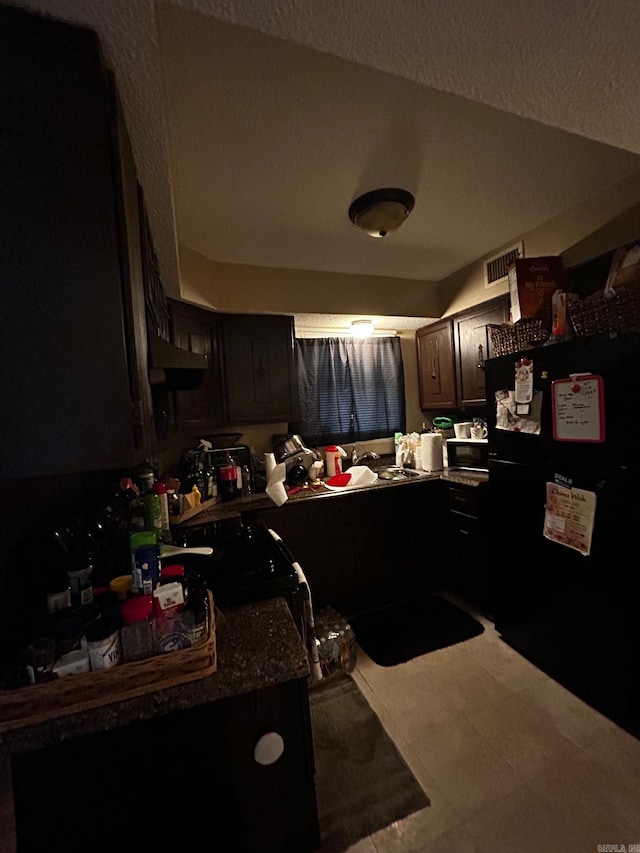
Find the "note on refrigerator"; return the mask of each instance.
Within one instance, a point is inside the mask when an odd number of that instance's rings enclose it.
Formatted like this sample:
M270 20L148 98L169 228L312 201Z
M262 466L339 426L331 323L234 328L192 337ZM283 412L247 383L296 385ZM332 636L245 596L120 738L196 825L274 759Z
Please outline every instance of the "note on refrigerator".
M556 483L546 483L546 501L544 525L544 536L550 540L578 551L586 557L590 553L596 506L596 493L576 488L568 488Z

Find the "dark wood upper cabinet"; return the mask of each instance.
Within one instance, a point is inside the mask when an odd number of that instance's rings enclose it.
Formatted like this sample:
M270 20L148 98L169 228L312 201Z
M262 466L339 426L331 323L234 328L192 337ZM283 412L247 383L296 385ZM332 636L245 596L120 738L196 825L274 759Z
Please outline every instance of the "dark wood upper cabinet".
M204 432L222 425L223 421L219 344L219 315L212 311L175 300L169 299L168 303L170 312L173 343L186 350L206 356L209 366L203 383L197 389L177 391L175 397L176 424L179 430L195 432Z
M141 389L132 389L130 368L144 358L142 349L132 352L129 334L133 320L132 293L138 286L139 269L134 261L135 248L126 244L131 226L135 231L135 183L131 183L131 161L113 109L113 96L95 32L5 6L0 7L0 117L4 131L0 134L2 234L0 260L2 275L3 332L0 338L0 395L2 399L0 479L6 479L112 469L138 462L147 452Z
M484 406L486 401L484 371L484 362L493 355L487 325L507 322L509 315L509 298L506 294L440 321L416 330L420 407L424 411Z
M294 364L294 316L280 315L257 315L223 314L221 318L222 348L224 365L225 417L228 424L287 422L293 418L297 391L295 383Z
M416 333L420 406L422 410L456 408L456 393L454 363L453 329L451 320L447 319L418 329Z
M509 315L509 297L505 295L453 316L454 342L456 357L457 403L459 408L485 405L486 400L484 366L486 359L492 357L491 341L487 325L507 322Z
M169 299L173 343L185 349L206 355L210 365L204 382L197 390L175 392L176 423L177 429L200 432L225 425L255 424L288 421L293 418L296 395L293 360L294 344L294 317L282 315L226 314Z

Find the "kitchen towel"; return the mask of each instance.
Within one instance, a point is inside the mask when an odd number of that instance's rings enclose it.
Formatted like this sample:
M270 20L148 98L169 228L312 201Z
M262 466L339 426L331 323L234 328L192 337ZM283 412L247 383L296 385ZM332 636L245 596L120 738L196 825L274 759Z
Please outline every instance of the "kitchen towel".
M439 431L432 433L423 433L421 437L421 447L422 469L428 472L439 471L443 469L443 444L442 435Z

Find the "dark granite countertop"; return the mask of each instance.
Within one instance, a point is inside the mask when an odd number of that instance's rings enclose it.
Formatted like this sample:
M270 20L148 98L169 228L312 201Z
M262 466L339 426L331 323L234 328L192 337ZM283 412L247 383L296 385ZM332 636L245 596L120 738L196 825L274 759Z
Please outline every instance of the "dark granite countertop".
M452 482L472 486L477 486L488 481L488 473L450 468L445 468L442 472L421 472L407 481L377 480L369 485L339 491L327 489L321 482L312 487L305 487L294 490L288 495L288 501L282 506L302 500L334 499L370 490L397 488L407 488L427 480ZM226 518L238 518L241 514L275 508L275 504L266 493L257 493L245 499L237 499L227 502L220 502L204 510L183 523L181 527L193 526Z
M211 676L157 691L152 690L141 696L107 705L96 709L63 716L44 722L0 734L0 756L29 752L79 736L92 734L161 715L216 701L223 698L264 688L308 676L310 671L305 650L284 598L275 598L243 606L226 609L216 623L217 671Z

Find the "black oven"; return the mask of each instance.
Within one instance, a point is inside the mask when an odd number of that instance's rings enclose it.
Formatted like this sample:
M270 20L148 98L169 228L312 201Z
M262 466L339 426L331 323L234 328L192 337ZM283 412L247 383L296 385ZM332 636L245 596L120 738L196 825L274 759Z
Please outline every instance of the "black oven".
M304 592L301 586L293 558L279 538L273 535L259 517L246 514L241 517L227 518L202 524L175 529L173 533L174 543L178 546L188 547L207 546L212 547L214 552L211 557L188 555L176 557L176 562L184 562L187 571L190 566L203 573L207 586L212 592L215 604L221 609L276 597L284 597L300 633L304 636L303 613Z

